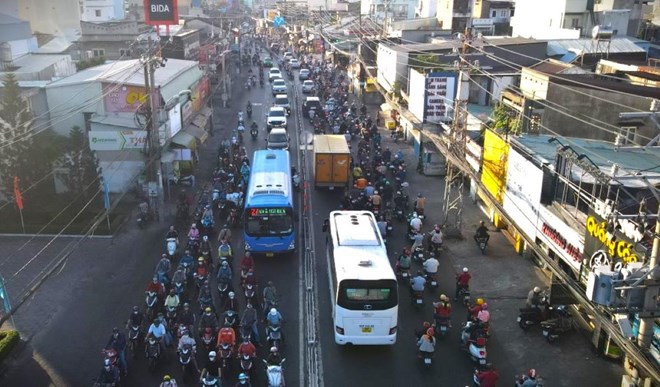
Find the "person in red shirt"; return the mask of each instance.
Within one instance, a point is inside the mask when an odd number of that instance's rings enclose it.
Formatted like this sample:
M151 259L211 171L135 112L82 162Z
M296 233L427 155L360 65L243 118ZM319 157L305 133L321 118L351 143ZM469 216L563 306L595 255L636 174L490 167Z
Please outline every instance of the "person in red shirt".
M160 296L164 295L165 291L165 287L162 283L158 281L158 277L154 276L152 280L148 284L145 290L145 292L154 292L158 294L158 296Z
M482 298L478 298L475 305L470 305L468 308L468 320L476 320L479 312L481 311L482 307L480 307L484 304L484 300Z
M241 278L242 282L244 282L247 275L248 271L252 270L253 272L254 268L254 260L249 251L246 251L244 256L241 259L240 263L241 273Z
M454 301L457 301L458 296L461 289L465 289L468 290L469 288L469 282L471 278L471 276L467 267L464 267L462 273L458 274L456 277L456 287Z
M247 355L252 358L255 357L256 351L256 349L254 345L248 340L240 344L238 348L238 355L239 357L243 357L243 355Z
M480 387L496 387L496 383L499 378L499 374L493 369L492 365L487 365L485 369L479 372L475 370L476 376L480 383Z
M434 317L436 321L449 321L451 314L451 305L447 296L443 294L440 297L440 302L434 302L433 305L435 310Z
M236 335L234 330L229 323L225 323L223 328L219 330L217 338L217 346L219 347L223 344L230 344L234 348L236 341Z

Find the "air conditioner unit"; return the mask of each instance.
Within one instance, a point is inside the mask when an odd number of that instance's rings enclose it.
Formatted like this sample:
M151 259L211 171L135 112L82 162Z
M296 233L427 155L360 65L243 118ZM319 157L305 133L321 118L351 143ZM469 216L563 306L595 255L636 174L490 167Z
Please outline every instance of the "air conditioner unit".
M619 279L621 273L611 271L608 266L600 266L593 269L593 271L589 273L586 294L587 298L594 303L606 306L610 306L615 301L614 292L614 281Z

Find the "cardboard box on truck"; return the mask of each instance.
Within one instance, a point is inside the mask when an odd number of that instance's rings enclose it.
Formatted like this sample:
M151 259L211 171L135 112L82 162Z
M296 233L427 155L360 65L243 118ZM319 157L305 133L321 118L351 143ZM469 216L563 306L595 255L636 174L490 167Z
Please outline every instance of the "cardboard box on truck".
M350 176L350 151L346 139L343 135L314 135L314 184L315 188L322 187L329 187L329 189L334 189L334 187L348 187Z

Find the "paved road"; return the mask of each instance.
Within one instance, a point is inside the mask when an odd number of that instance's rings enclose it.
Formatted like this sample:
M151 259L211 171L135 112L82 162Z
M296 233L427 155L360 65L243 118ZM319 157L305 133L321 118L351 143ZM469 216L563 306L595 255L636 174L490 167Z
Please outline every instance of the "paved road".
M101 360L100 350L107 340L111 328L126 319L132 305L143 303L143 290L163 249L163 236L168 223L151 224L147 230L137 230L132 222L113 240L86 240L76 249L62 269L39 289L15 318L15 324L29 341L0 378L0 385L61 386L88 386L100 368ZM310 210L313 241L308 247L315 266L316 283L304 282L301 272L304 266L299 255L288 258L259 258L255 266L260 284L272 278L281 294L281 309L286 321L285 329L287 366L285 373L289 386L308 385L309 369L303 368L308 360L308 343L301 340L304 330L303 317L310 321L318 320L320 327L318 347L322 355L322 372L324 384L336 386L463 386L469 384L474 365L458 345L458 330L463 318L463 308L455 305L452 333L439 347L434 366L429 370L422 370L415 356L413 330L431 316L430 305L423 311L413 310L407 300L407 289L401 287L400 326L397 344L391 347L344 348L334 345L327 266L320 224L339 203L340 193L310 190ZM493 334L488 346L490 359L500 369L502 386L509 383L514 374L531 367L537 368L551 386L599 385L605 387L618 385L620 367L599 358L592 352L587 340L577 333L569 334L552 347L544 341L536 329L524 334L515 324L517 310L531 286L545 281L545 277L528 261L514 255L510 245L500 233L493 233L486 256L482 256L470 241L447 241L445 251L441 254L440 289L426 296L427 305L442 292L453 293L453 272L468 265L475 277L472 283L473 295L487 297L491 306ZM202 174L208 178L214 165L217 146L225 135L236 123L236 107L244 107L248 97L255 104L254 115L263 129L263 116L272 99L267 88L237 92L231 109L220 109L220 100L214 101L215 136L210 138L201 154ZM148 372L142 358L130 359L130 371L125 386L155 386L166 372L182 381L171 350L155 373ZM427 225L440 221L439 209L443 182L442 178L421 176L410 170L411 194L422 190L429 200ZM302 315L300 285L310 286L306 296L317 295L319 303L316 315ZM45 243L33 242L3 267L17 269ZM465 220L468 235L483 215L466 199ZM396 225L395 237L391 243L392 256L404 246L405 225ZM0 252L4 257L17 248L20 241L0 241ZM394 145L384 136L389 147L403 149L411 166L416 165L410 145ZM257 142L246 139L248 152L263 146L264 130ZM58 241L55 250L40 258L46 264L66 242ZM302 133L306 139L312 131L305 119ZM298 125L295 112L290 118L290 131ZM237 235L233 242L241 254L242 239ZM255 379L256 385L262 385L263 379L260 372ZM238 87L245 74L234 76ZM188 376L185 385L195 385L193 377ZM295 164L299 152L291 152ZM293 137L292 144L300 143Z

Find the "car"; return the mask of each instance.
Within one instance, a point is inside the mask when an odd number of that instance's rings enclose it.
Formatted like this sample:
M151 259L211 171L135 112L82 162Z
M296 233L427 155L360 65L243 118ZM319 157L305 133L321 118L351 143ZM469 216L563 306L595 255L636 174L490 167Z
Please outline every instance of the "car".
M289 137L285 129L281 128L274 128L269 133L266 140L267 144L267 149L272 150L276 149L287 150L289 149Z
M279 51L280 47L280 44L278 43L271 43L270 48L271 51L275 51L275 52Z
M289 65L291 69L300 69L301 65L299 60L294 58L289 60Z
M283 55L283 59L284 61L288 61L293 58L293 54L290 52L285 52Z
M262 62L264 68L269 68L273 66L273 62L272 58L268 57L266 57Z
M308 69L300 69L298 76L299 80L302 81L306 80L308 79L310 74L310 70Z
M274 96L278 94L286 94L288 90L287 91L287 86L285 81L282 79L274 79L272 82L272 87L271 85L273 97Z
M276 127L285 128L287 127L287 120L285 108L277 106L275 106L270 108L267 118L267 130L270 131L271 129Z
M274 82L272 81L276 78L282 78L282 75L280 69L275 67L271 67L269 71L269 75L268 80L269 78L269 82Z
M290 102L287 94L277 94L275 97L274 106L277 106L285 108L287 112L287 116L291 114L291 111Z
M305 80L302 84L302 93L305 94L313 93L314 91L315 86L314 81L310 80Z
M317 97L306 97L306 99L304 103L303 104L303 114L309 118L310 116L310 111L314 110L318 112L322 111L322 106L319 98Z

